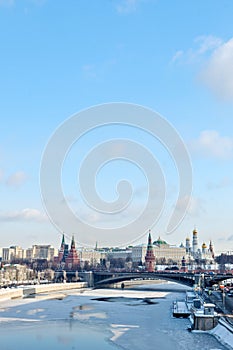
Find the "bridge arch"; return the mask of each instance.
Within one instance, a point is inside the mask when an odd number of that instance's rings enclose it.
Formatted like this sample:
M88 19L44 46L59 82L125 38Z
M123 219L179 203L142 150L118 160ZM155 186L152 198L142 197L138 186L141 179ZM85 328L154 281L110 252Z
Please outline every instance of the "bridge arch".
M94 274L94 287L96 288L100 287L99 288L113 284L132 280L162 280L174 282L190 287L192 287L197 281L197 277L192 274L186 274L178 273L175 274L169 273L123 273L121 274L113 274L109 275L99 274Z

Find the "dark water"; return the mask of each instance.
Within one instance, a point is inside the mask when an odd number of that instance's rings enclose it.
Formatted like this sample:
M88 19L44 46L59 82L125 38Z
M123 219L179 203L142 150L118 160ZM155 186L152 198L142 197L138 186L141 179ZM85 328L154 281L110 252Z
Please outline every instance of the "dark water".
M72 323L61 321L52 321L41 324L36 323L25 323L21 325L13 325L12 323L10 328L8 324L2 324L0 330L0 350L7 350L69 350L113 350L117 347L106 341L106 335L104 335L104 330L99 331L89 326L81 325L77 322L72 322Z

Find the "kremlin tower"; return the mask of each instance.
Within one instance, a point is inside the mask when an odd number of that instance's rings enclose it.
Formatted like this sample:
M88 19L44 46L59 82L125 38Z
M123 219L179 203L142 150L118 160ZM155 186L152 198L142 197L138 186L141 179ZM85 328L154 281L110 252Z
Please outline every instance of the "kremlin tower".
M54 257L54 262L57 266L58 267L62 264L60 263L65 263L66 258L68 255L68 244L65 243L65 237L63 232L61 244L58 254L58 256L56 257Z
M58 255L58 262L65 262L65 260L68 254L68 246L69 245L65 244L65 237L63 232L62 239L62 240Z
M65 240L64 234L63 233L61 245L59 250L58 257L58 261L60 262L62 261L64 256Z
M67 257L65 261L65 265L67 269L72 270L73 270L77 269L80 262L75 245L74 236L72 236L71 247L71 248Z
M151 236L150 229L149 231L148 242L146 256L145 255L146 271L149 272L154 272L155 270L155 258L153 246Z
M65 242L65 238L63 233L61 245L58 254L58 256L54 257L54 263L58 269L59 268L71 270L77 270L77 268L80 262L77 252L77 251L75 247L74 236L72 236L71 248L69 251L69 246Z
M181 262L181 269L183 272L187 272L188 270L186 263L186 260L184 255Z

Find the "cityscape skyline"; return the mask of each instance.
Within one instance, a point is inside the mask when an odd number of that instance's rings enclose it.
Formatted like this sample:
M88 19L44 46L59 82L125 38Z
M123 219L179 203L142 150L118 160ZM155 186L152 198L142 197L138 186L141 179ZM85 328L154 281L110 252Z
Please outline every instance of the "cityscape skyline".
M142 243L133 245L125 246L110 246L112 245L100 246L98 244L98 240L93 247L82 245L80 245L73 234L71 237L64 233L60 235L60 239L57 243L62 241L63 245L65 241L68 242L67 247L70 243L71 247L73 241L77 249L92 249L96 250L100 249L117 249L121 250L127 249L132 246L147 246L148 233L151 238L152 242L153 240L153 244L164 244L168 245L172 247L179 247L186 248L186 252L194 253L194 255L203 249L203 247L207 248L208 245L212 246L213 250L213 241L211 239L208 243L201 238L200 240L199 232L194 228L191 234L183 238L180 242L176 242L176 244L171 244L163 239L160 235L157 235L150 230L148 230L146 239ZM49 247L53 248L58 251L59 249L59 244L56 244L55 246L48 242L46 244L34 242L33 246L40 246ZM20 245L16 245L13 243L8 246L9 247L18 247L23 249L27 249L28 247ZM0 246L0 258L2 249L6 247ZM219 251L214 249L217 252L221 252ZM230 253L230 251L227 252Z
M161 165L166 182L166 199L162 215L152 230L173 245L191 235L193 228L197 227L206 243L213 240L217 253L229 251L233 241L232 227L233 167L233 128L232 123L233 101L233 40L232 19L233 3L229 1L216 2L199 0L194 3L133 0L103 1L101 5L84 1L70 1L68 5L63 1L58 4L48 0L2 0L0 4L1 81L0 88L1 100L0 109L2 133L0 144L0 180L1 202L0 213L1 247L10 246L14 241L16 245L49 244L55 246L62 234L50 222L42 205L39 180L41 158L49 139L59 125L76 112L97 104L122 101L143 105L161 114L179 133L190 154L193 171L193 190L190 206L186 216L179 227L169 235L165 233L167 220L173 209L179 186L179 180L175 164L162 143L143 131L129 126L111 125L94 130L81 138L72 147L64 162L62 181L65 199L74 212L79 214L83 220L106 229L111 226L119 227L135 217L147 201L147 179L141 170L133 164L122 159L107 163L101 168L96 177L96 189L101 198L109 203L117 199L117 185L119 180L126 179L130 182L134 191L131 207L117 218L110 215L105 217L86 206L80 192L77 174L83 161L90 150L109 139L130 139L148 148ZM67 237L74 235L77 243L84 232L69 232ZM143 237L135 237L135 244L147 241L146 231ZM90 237L90 245L94 247L98 237ZM178 203L182 209L186 201ZM156 188L156 199L161 195Z
M220 259L215 254L212 240L209 244L209 248L204 242L199 246L198 233L195 228L193 231L192 243L190 238L186 237L185 244L182 243L178 246L171 245L159 237L155 240L152 239L151 230L149 230L147 243L128 247L121 249L117 247L98 247L97 242L95 248L77 247L73 235L70 244L68 244L63 233L59 248L55 248L50 245L40 245L34 244L31 248L24 249L18 246L11 246L0 249L0 261L5 267L5 264L16 264L16 266L21 263L33 266L39 266L44 269L49 267L58 270L63 269L71 271L79 269L83 270L85 265L87 269L94 268L107 268L111 267L131 269L132 267L137 269L144 265L148 272L153 272L156 266L163 269L167 266L182 266L182 270L186 265L186 260L191 270L195 266L210 269L216 269L215 259Z

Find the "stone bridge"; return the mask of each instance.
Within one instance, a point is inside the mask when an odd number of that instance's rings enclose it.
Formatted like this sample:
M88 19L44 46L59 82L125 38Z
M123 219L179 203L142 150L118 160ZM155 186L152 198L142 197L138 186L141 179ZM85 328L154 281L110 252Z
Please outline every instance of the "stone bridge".
M93 272L93 283L94 287L104 287L113 284L125 281L142 280L163 280L170 281L185 285L191 287L195 284L198 284L200 279L200 274L178 273L174 273L142 272L139 273L135 272L129 273L123 272L125 273L97 272Z
M214 284L218 284L225 280L232 279L233 281L233 275L221 274L199 273L177 272L133 272L129 273L123 272L119 273L105 272L93 272L93 285L96 287L102 287L107 285L114 284L120 282L132 280L163 280L170 281L185 285L191 287L197 285L204 287L209 287Z
M61 281L65 279L68 282L73 282L79 280L79 277L86 282L87 282L90 287L94 287L98 288L105 287L109 286L113 284L125 281L142 280L161 280L170 281L185 285L191 287L197 285L204 287L219 283L225 280L229 279L233 279L233 275L219 274L198 273L180 272L118 272L96 271L83 272L71 271L67 272L61 271L55 273L56 282Z

